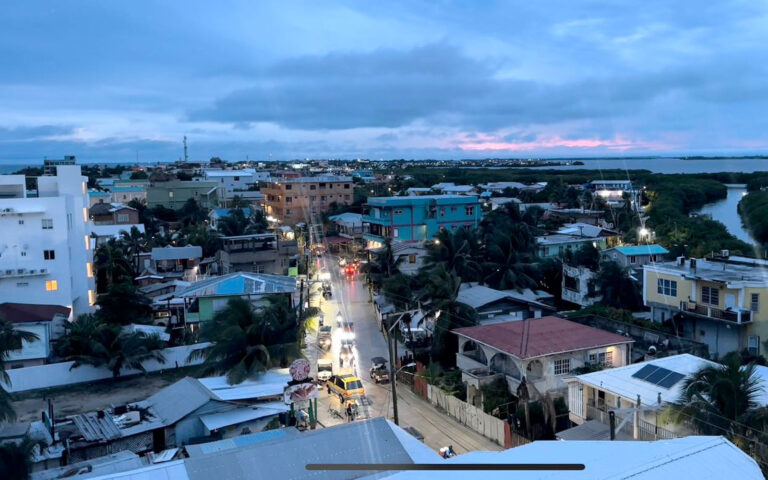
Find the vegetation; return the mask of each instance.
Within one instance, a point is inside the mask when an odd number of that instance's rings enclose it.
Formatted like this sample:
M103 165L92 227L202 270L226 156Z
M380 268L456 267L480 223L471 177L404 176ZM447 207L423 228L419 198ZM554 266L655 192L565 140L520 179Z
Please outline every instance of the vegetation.
M6 369L5 363L13 351L21 348L23 342L32 342L40 339L36 334L29 332L15 329L12 324L4 320L0 320L0 378L5 385L11 386L11 381ZM14 420L16 416L12 406L10 394L0 384L0 423ZM1 476L0 478L11 478Z
M20 443L8 442L0 445L0 479L26 480L32 477L33 466L32 458L34 449L39 445L28 437L25 437Z
M743 223L749 230L754 238L763 246L768 246L768 191L761 191L749 192L739 203L739 210Z
M317 312L312 310L299 311L292 306L286 296L268 296L264 307L256 308L246 300L238 298L230 300L226 308L217 313L213 319L202 326L201 338L213 343L209 346L192 351L190 359L204 358L201 374L226 374L229 384L235 384L275 366L285 367L294 359L300 356L300 343L304 333L303 324L305 319Z
M260 211L255 211L246 217L244 210L240 208L235 208L227 216L219 220L218 225L218 229L221 234L227 236L237 236L241 235L262 233L266 232L268 225L264 214Z
M483 410L487 413L492 414L501 418L506 418L506 413L510 408L501 409L502 406L508 406L512 404L514 399L509 392L509 388L504 378L496 378L494 381L481 387L482 397L483 401L482 404Z
M595 291L590 296L600 296L600 303L608 307L621 308L627 309L633 311L640 309L643 305L641 292L638 283L630 278L627 269L615 262L609 261L602 261L594 279Z

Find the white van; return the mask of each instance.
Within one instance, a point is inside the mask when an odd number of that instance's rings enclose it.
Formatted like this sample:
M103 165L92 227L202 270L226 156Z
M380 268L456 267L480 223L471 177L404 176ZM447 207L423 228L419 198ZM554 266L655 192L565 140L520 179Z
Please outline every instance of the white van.
M317 361L317 377L318 381L326 382L332 375L332 360L321 359Z

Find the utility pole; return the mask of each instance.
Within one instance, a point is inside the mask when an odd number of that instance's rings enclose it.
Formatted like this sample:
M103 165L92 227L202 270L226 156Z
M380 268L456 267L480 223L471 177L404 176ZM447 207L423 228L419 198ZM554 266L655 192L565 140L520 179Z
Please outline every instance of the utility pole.
M395 363L396 353L392 353L396 348L396 341L393 337L392 332L393 327L398 324L395 322L392 327L389 328L387 332L388 338L388 348L390 363L391 388L393 400L393 420L395 425L399 425L398 407L397 403L396 382L397 384L396 375L396 368Z
M187 141L187 137L186 134L183 138L184 158L184 162L187 163L188 161L188 154Z

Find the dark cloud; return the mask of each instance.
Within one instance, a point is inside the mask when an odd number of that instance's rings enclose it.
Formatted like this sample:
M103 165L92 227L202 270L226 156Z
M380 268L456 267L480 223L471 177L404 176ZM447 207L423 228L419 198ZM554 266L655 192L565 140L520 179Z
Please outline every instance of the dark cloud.
M49 137L56 136L71 135L75 131L73 127L56 125L41 125L37 126L22 126L10 128L4 128L0 127L0 142L26 142L38 140Z

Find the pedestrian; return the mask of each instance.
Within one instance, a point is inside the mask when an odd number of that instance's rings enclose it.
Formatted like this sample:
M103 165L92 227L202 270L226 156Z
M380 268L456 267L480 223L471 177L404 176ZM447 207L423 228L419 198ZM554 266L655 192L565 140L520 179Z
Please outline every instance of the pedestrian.
M347 403L346 412L346 414L348 422L349 422L353 421L353 417L352 408L350 403Z

